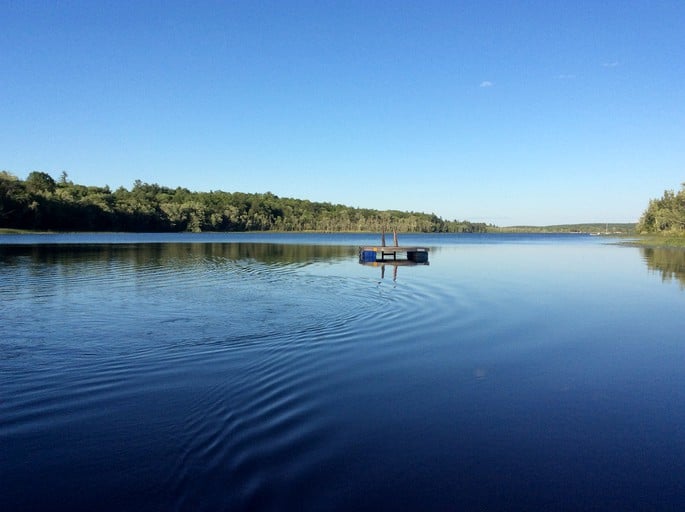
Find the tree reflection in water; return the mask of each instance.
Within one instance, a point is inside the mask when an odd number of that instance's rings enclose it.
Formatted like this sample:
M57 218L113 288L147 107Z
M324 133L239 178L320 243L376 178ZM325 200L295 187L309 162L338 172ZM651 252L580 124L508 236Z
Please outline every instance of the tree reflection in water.
M660 272L664 282L676 279L679 281L681 288L685 288L685 250L677 248L641 248L643 258L650 270Z

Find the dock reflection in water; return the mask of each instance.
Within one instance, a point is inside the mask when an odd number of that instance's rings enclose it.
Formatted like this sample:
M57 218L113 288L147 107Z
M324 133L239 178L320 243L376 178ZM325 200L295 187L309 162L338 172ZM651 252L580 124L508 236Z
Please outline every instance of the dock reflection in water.
M398 267L406 267L425 266L430 265L428 261L420 263L408 260L398 260L394 261L385 261L369 262L359 261L360 265L372 267L379 267L381 270L381 279L385 279L386 266L392 267L392 277L393 281L397 281L398 271Z

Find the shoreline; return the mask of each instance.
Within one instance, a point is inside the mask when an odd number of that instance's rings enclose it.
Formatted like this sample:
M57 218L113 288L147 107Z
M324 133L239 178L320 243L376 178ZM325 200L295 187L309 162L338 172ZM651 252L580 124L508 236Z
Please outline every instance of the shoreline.
M634 247L655 248L664 248L681 249L685 250L685 235L636 235L630 239L632 240L621 241L617 244Z
M601 237L619 239L615 244L634 247L665 248L685 249L685 235L608 235L600 234ZM44 235L73 234L77 233L86 234L103 234L128 233L133 234L142 232L91 231L66 231L44 230L28 230L12 228L0 228L0 237L4 235ZM329 234L333 233L348 234L364 234L376 232L356 231L337 231L333 232L321 231L282 231L269 230L265 231L234 231L228 232L210 231L200 232L196 234L218 234L227 233L238 234L242 233L279 234L290 233L294 234L317 233ZM586 233L580 233L549 231L531 231L514 232L508 231L490 231L486 234L497 235L525 234L548 235L563 234L590 235ZM450 233L452 234L469 235L474 233ZM190 232L158 232L162 233L192 233ZM403 234L420 234L421 232Z

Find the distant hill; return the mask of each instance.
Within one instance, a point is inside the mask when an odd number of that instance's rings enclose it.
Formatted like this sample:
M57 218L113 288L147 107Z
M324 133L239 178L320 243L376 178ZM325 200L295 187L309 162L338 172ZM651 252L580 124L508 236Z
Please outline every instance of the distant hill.
M508 232L521 232L544 233L580 233L603 234L627 235L636 233L636 223L598 223L567 224L543 226L512 226L497 228L493 231Z

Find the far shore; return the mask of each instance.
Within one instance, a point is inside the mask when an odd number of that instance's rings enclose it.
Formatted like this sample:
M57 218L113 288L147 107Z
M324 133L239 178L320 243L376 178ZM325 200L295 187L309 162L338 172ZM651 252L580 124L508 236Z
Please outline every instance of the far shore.
M660 235L656 234L648 235L623 235L601 234L602 237L613 238L625 238L617 243L621 245L640 247L663 248L680 248L685 249L685 235ZM30 230L7 228L0 228L0 235L22 235L82 233L82 234L105 233L111 233L101 231L93 232L71 231L58 231ZM256 232L229 232L234 234L241 233L299 233L301 232L261 231ZM504 230L500 231L492 230L488 234L513 234L513 232ZM556 234L552 231L544 232L530 230L530 233L543 234ZM302 233L325 233L316 231L307 231ZM202 233L222 233L222 232L207 231ZM527 233L524 231L516 231L516 233L522 234ZM359 232L348 232L351 233L361 233Z

